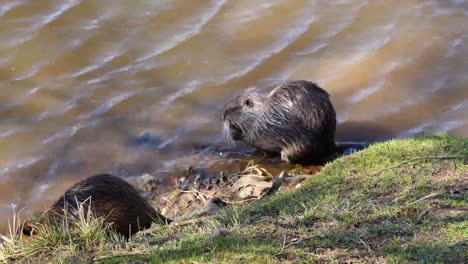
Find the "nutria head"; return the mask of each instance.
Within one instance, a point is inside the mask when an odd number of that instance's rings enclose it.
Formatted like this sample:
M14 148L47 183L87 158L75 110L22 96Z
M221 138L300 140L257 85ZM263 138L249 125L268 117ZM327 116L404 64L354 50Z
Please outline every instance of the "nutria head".
M128 238L139 231L150 227L153 222L169 224L172 220L166 218L156 210L140 195L136 189L123 179L115 176L104 174L89 177L77 183L66 191L54 204L41 215L39 223L51 220L56 221L66 218L71 221L79 221L80 215L80 210L84 210L81 213L87 215L89 209L94 217L104 219L104 224L110 226L110 228ZM28 223L23 226L22 235L28 237L34 236L38 234L31 223Z
M224 132L228 141L241 140L263 150L280 153L283 161L290 162L322 162L328 159L333 151L335 144L336 114L327 92L310 81L289 81L277 87L267 94L261 92L255 88L247 89L226 106L223 114Z

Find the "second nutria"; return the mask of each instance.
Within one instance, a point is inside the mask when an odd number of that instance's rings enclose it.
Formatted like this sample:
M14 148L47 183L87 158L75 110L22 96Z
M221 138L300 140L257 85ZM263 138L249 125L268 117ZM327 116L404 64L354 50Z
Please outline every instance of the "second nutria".
M334 151L335 145L336 114L327 92L310 81L298 80L300 81L289 81L272 90L269 94L260 93L256 88L249 88L236 98L225 108L223 116L225 135L229 141L241 140L263 150L280 153L281 159L287 162L322 162L327 160Z
M134 187L124 180L118 177L106 174L102 174L89 177L77 183L65 191L65 192L53 205L42 214L41 218L45 219L48 218L58 220L66 217L72 220L78 220L79 207L83 208L86 215L89 208L93 216L98 218L101 217L104 219L104 224L109 224L112 229L121 234L127 238L137 232L150 227L153 222L170 223L171 221L154 209L137 191ZM32 226L26 225L23 229L23 235L30 236L35 235L32 230Z

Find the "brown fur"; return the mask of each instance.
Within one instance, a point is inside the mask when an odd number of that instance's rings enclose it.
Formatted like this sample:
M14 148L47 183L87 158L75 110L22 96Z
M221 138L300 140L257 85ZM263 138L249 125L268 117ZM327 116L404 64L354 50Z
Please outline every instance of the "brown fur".
M94 217L100 217L104 218L104 223L110 225L112 229L128 238L139 231L150 227L153 222L171 223L171 220L166 218L153 208L137 191L134 187L124 180L118 177L106 174L101 174L89 177L77 183L66 191L50 208L43 213L42 218L59 220L65 216L73 220L77 220L79 206L82 205L86 214L89 207ZM30 236L36 236L30 225L26 225L23 229L23 235Z

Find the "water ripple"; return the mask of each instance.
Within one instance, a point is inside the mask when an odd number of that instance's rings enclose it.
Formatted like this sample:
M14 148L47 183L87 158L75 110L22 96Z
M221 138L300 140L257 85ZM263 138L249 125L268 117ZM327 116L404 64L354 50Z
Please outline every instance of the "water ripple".
M101 122L99 120L95 120L84 124L80 124L80 123L76 125L68 127L54 134L53 135L42 140L42 144L48 144L60 139L67 139L72 137L81 129L90 127L95 126Z
M1 106L0 107L0 112L2 112L12 108L13 107L17 106L22 104L32 96L42 89L41 85L36 87L34 87L21 96L17 99L15 99L8 103Z
M270 58L279 53L293 43L303 35L318 18L311 16L305 21L300 21L300 24L293 27L285 34L284 33L285 37L275 43L271 49L267 49L259 55L255 56L257 58L254 62L249 65L245 66L242 70L232 73L223 78L223 83L227 82L240 77L244 76L256 68Z
M402 132L398 134L398 137L404 137L402 138L411 137L423 133L427 133L431 134L436 133L445 133L463 126L468 123L468 122L464 121L456 120L450 120L448 121L437 122L433 121L429 121L417 126Z
M317 52L322 49L329 45L325 43L317 43L308 47L302 51L297 52L294 54L301 56L307 56Z
M445 55L446 58L454 57L456 54L458 47L462 46L464 39L465 38L461 37L454 40L453 40L448 49Z
M9 2L8 4L8 2L1 5L0 6L0 17L4 15L8 12L16 7L17 7L23 4L21 1L13 1Z
M103 103L95 109L85 114L78 116L78 119L81 120L99 116L107 112L113 108L116 105L126 100L131 97L138 95L149 93L151 93L157 90L157 88L151 88L147 89L144 89L127 91L120 94L109 99Z
M320 39L328 39L337 35L348 27L355 19L358 15L362 7L363 8L367 3L367 1L365 1L361 3L352 7L350 11L350 15L348 16L342 21L336 25L330 30L320 35L319 36Z
M52 22L71 9L76 6L82 1L80 0L67 0L65 1L64 1L63 5L60 6L50 14L45 16L43 20L38 25L39 28L44 26Z
M370 86L360 90L349 98L346 100L350 103L355 104L360 102L369 96L375 93L381 89L384 85L386 81L385 80L384 78L376 83Z
M201 32L202 28L220 11L227 1L225 0L221 0L216 3L211 9L209 9L207 13L203 15L200 22L194 25L190 25L191 30L184 32L180 34L176 34L171 38L164 44L149 53L144 55L140 58L136 59L136 63L142 62L148 60L176 47L185 41L189 39L195 35Z
M8 165L3 167L0 171L0 180L5 179L5 177L4 176L13 171L29 167L35 164L40 161L45 159L45 156L41 155L37 156L36 156L20 160L16 160L10 163L13 165Z
M233 15L227 14L230 18L235 20L237 26L241 26L241 24L249 22L260 19L261 17L259 14L264 11L272 8L278 4L279 3L262 3L252 8L246 10L242 10L242 11L238 13Z
M105 55L101 58L99 58L95 59L96 63L92 65L86 66L76 72L72 73L70 76L71 78L75 78L85 74L91 72L104 66L116 58L124 54L124 50L118 50L121 48L119 47L112 50L109 52L105 52L109 55Z
M14 128L1 132L0 133L0 141L7 137L8 137L20 131L20 129L18 128Z
M451 106L450 110L452 111L456 111L461 110L467 108L468 108L468 100L466 100L458 104Z
M43 16L41 21L37 22L38 18L36 17L21 19L33 23L34 25L30 27L26 28L15 28L13 32L24 31L27 33L27 36L17 39L9 40L5 46L8 48L21 45L26 43L34 39L37 35L40 29L46 25L52 22L58 18L69 10L78 5L82 0L67 0L64 4L59 6L51 13Z
M200 81L196 80L193 80L186 85L185 88L179 90L173 94L165 98L165 100L163 100L163 108L165 109L169 107L175 100L191 93L200 85Z

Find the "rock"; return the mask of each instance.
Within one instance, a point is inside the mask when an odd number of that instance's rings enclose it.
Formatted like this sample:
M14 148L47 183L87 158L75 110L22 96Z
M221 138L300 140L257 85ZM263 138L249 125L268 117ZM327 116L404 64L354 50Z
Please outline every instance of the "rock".
M299 183L300 183L305 180L312 176L310 175L296 175L286 178L285 180L289 185L293 185Z
M151 192L157 189L160 183L160 180L149 174L144 174L139 177L136 180L137 189L138 189L143 192Z
M161 138L160 138L153 134L149 132L146 132L141 135L133 139L132 142L135 145L139 147L150 147L159 145L162 141Z
M179 189L183 191L187 191L189 188L189 182L186 177L182 177L178 179L177 184Z
M231 231L225 228L219 228L215 230L214 230L212 234L208 239L208 240L212 242L215 239L222 236L224 237L229 235L231 232Z
M286 171L283 171L279 174L278 178L284 178L289 177L288 173Z
M245 176L240 178L236 181L232 187L232 191L233 195L240 199L257 198L262 195L272 187L273 183L272 181L268 181L269 178L261 176Z
M170 202L171 201L168 205L161 209L161 213L162 211L165 214L174 218L180 217L187 214L194 206L197 206L196 201L196 197L192 194L194 193L187 192L189 193L181 193L179 190L177 195L170 198Z
M227 205L228 204L221 199L217 197L214 197L208 201L206 205L201 208L193 211L191 215L194 216L203 216L212 215L218 212L219 210Z
M277 178L273 180L273 182L272 186L268 191L268 195L271 195L277 192L285 180L285 179L284 175L280 174L281 175Z

